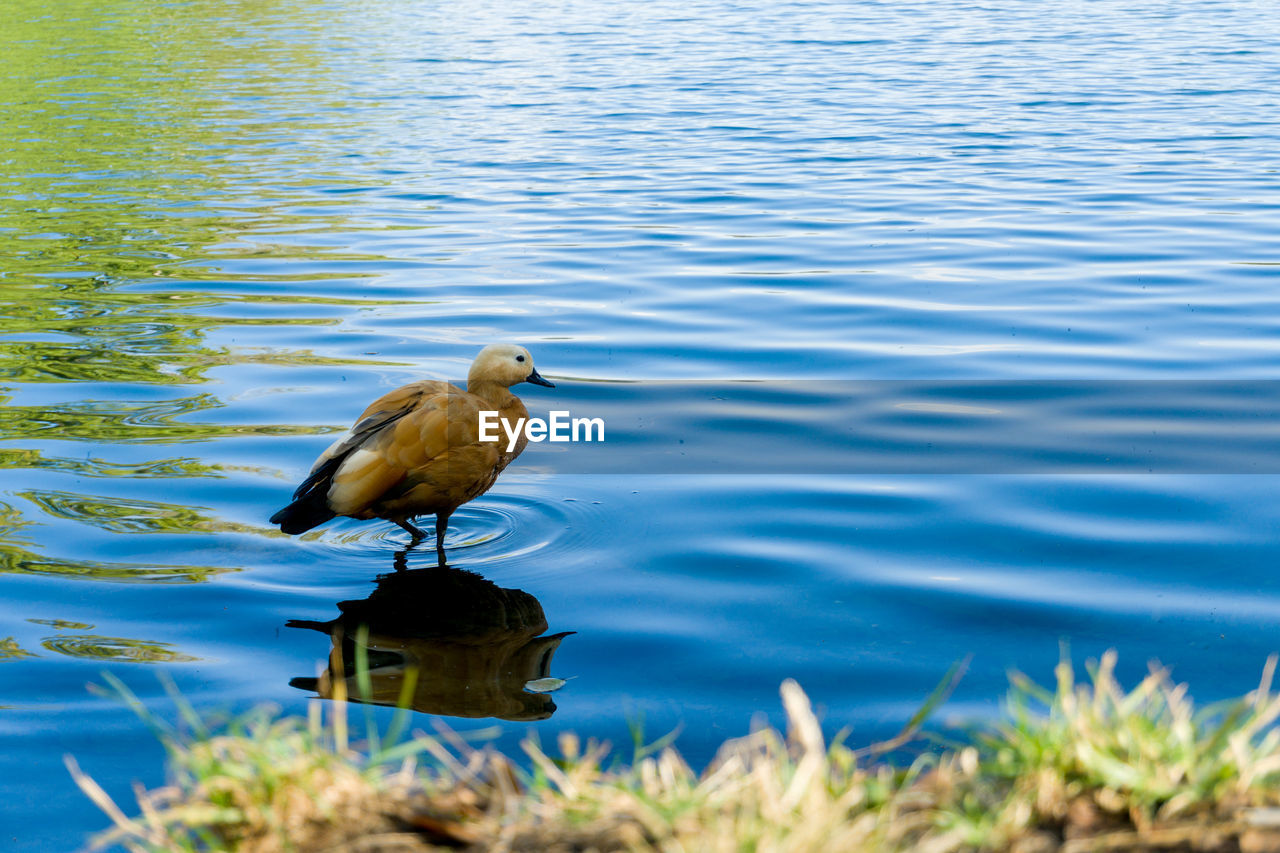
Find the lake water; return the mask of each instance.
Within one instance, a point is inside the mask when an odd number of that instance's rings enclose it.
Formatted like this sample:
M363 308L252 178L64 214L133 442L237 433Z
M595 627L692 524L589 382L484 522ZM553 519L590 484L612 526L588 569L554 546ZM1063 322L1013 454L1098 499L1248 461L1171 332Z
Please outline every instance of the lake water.
M166 672L199 708L306 707L359 624L370 624L371 661L391 672L408 657L425 665L417 726L501 727L500 745L570 729L627 747L635 720L654 738L679 727L679 746L697 764L762 712L779 722L778 683L796 677L835 730L862 744L894 733L955 660L974 655L943 721L995 715L1011 667L1046 680L1065 643L1078 662L1114 646L1129 680L1158 657L1203 700L1247 691L1280 641L1280 526L1275 435L1280 364L1279 18L1267 2L732 2L188 2L10 0L0 38L0 300L0 846L21 851L72 849L107 821L75 788L61 762L68 752L119 801L163 780L161 747L132 712L84 687L116 674L163 717L174 711L156 675ZM376 395L415 378L459 378L484 343L523 342L557 389L520 386L531 411L605 416L604 445L533 445L488 494L458 511L448 540L451 571L432 571L429 546L395 563L406 535L393 525L342 520L295 539L266 524L321 449ZM573 677L550 698L521 691L523 677Z

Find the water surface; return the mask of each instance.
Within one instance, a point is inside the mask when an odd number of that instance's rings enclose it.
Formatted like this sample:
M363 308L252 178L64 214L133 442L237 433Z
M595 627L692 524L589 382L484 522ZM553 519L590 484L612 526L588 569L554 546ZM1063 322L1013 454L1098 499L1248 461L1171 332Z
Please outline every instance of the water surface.
M570 728L626 746L634 719L655 737L675 728L695 764L762 710L777 719L779 681L797 677L834 731L849 725L860 743L894 733L955 659L975 655L947 714L958 719L993 714L1009 667L1046 677L1065 640L1077 661L1115 646L1128 678L1159 657L1206 699L1252 688L1280 624L1271 380L1280 377L1276 98L1280 32L1270 3L1199 0L1132 4L698 2L542 3L63 2L54 7L17 0L4 27L0 137L0 744L0 835L12 850L71 849L106 820L75 790L61 764L67 752L124 803L133 781L162 782L160 747L131 712L84 689L105 670L121 677L163 716L173 711L155 675L166 672L198 707L305 706L347 648L332 626L359 613L389 680L406 656L431 663L417 723L482 729L501 717L501 745ZM429 555L410 553L395 576L402 531L343 520L296 539L265 524L322 448L376 395L411 379L459 377L482 344L520 341L560 388L523 391L531 410L602 407L621 465L545 445L508 470L494 491L458 511L448 544L453 573L428 579ZM1081 434L1139 463L1151 424L1181 441L1154 465L1082 465ZM992 454L960 466L908 465L929 442ZM575 678L549 698L512 689L513 673ZM463 707L448 684L484 685L486 701ZM859 453L857 466L822 466L826 449Z

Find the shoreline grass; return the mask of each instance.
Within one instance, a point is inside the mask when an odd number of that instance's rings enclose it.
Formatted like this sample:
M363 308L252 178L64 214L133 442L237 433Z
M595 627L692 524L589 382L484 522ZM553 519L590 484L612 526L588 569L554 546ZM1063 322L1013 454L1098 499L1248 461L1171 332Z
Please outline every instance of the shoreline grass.
M609 760L609 745L562 734L554 757L530 740L523 744L527 765L447 732L433 737L370 730L363 744L350 741L345 702L315 705L307 719L256 712L214 733L185 703L178 706L191 734L185 737L151 718L121 683L115 685L156 730L168 749L170 784L153 791L137 790L139 815L130 818L68 757L73 778L114 823L93 845L120 845L131 851L419 851L443 849L510 851L904 851L1006 850L1027 853L1102 851L1280 851L1280 695L1271 690L1277 658L1268 659L1256 691L1197 710L1187 690L1159 666L1128 692L1115 679L1116 654L1108 652L1081 681L1068 662L1058 664L1052 689L1014 673L1002 718L900 767L875 758L913 737L959 676L955 668L896 739L861 751L826 741L806 695L793 680L780 687L788 730L765 727L725 743L705 771L696 773L668 743L623 765Z

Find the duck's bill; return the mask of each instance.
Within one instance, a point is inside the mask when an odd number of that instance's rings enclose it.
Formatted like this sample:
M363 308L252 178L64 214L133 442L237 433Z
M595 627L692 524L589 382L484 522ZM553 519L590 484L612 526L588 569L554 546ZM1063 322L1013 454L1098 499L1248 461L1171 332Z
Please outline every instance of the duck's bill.
M555 387L554 383L549 381L544 378L534 369L526 379L525 381L529 383L546 387L553 388Z

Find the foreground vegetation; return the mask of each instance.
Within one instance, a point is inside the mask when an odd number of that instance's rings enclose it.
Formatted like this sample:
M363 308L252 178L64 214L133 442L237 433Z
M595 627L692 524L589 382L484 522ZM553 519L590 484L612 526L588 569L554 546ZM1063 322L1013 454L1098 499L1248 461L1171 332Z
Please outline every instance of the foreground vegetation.
M607 746L562 735L554 758L529 741L521 764L488 748L475 748L453 735L403 739L397 730L352 743L342 701L331 703L324 721L318 704L307 719L254 714L214 734L185 706L189 737L160 729L169 749L172 783L138 795L139 815L130 819L69 759L75 780L115 823L95 844L120 844L132 851L417 851L441 849L524 851L913 851L1008 850L1020 852L1132 850L1280 851L1280 695L1271 691L1276 659L1268 660L1259 687L1245 696L1195 710L1186 689L1158 668L1127 693L1114 679L1115 654L1109 652L1080 683L1068 662L1058 665L1052 691L1015 674L1003 720L947 747L943 742L904 767L876 757L901 746L948 691L945 682L896 741L866 750L826 743L807 697L793 681L781 685L788 731L765 728L725 744L705 772L694 772L669 744L640 750L626 767L609 761Z

